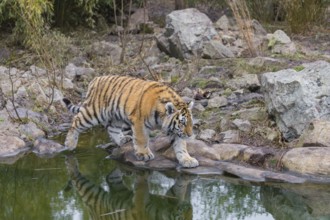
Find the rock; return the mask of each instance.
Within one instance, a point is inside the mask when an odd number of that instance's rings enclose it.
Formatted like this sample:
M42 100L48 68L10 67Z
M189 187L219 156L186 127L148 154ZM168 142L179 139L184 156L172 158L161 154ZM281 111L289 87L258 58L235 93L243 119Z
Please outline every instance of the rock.
M14 78L14 76L12 80L13 82L12 84L8 77L9 76L3 76L5 77L1 78L0 85L2 91L5 95L10 96L11 96L12 92L16 93L15 92L22 86L22 80L18 78Z
M224 45L230 45L235 44L233 43L237 40L232 36L228 35L223 35L221 36L222 42Z
M198 104L194 104L194 109L195 109L201 112L205 111L205 110L204 106L200 103L196 103Z
M222 142L225 143L240 143L241 140L240 137L239 131L235 130L228 130L226 131L220 133L220 134L222 137Z
M237 119L236 118L233 122L234 125L240 130L244 132L250 132L252 127L250 122L247 120Z
M120 57L122 50L122 48L116 44L111 43L104 41L99 41L101 42L96 42L91 45L88 49L88 53L90 53L92 57L96 55L99 56L107 56L111 58L112 63L116 65L120 63Z
M140 25L142 24L146 24L149 20L149 16L148 9L140 8L139 8L135 10L133 14L131 14L130 23L130 25L129 30L135 32L140 31Z
M52 88L48 86L44 86L38 82L32 82L27 89L31 95L32 94L35 98L36 96L36 101L39 105L43 105L45 103L50 103L50 101L52 98L54 102L59 101L60 101L63 99L63 95L61 91L56 88L52 89Z
M193 92L190 88L186 87L181 91L181 96L185 96L191 98L195 97L194 96L194 93Z
M267 108L270 115L275 116L276 122L285 139L288 140L292 140L299 137L312 120L316 118L321 118L324 120L330 120L329 110L330 102L329 93L330 95L330 63L323 61L318 61L308 64L304 64L305 69L298 72L292 69L281 70L281 71L262 74L261 79L261 85L264 95Z
M220 160L234 160L238 159L239 155L246 149L250 147L249 146L237 144L228 144L224 143L222 144L216 144L212 145L212 148L219 154L220 158Z
M23 152L25 152L29 149L26 145L24 141L19 138L15 136L1 136L0 139L0 157L9 157L17 155Z
M215 23L215 27L222 30L226 32L228 31L231 25L229 20L227 16L225 15L221 16Z
M267 35L267 32L259 22L260 21L258 21L254 19L252 21L252 26L254 33L254 35L265 36Z
M302 183L307 182L305 178L298 177L288 174L284 174L270 171L266 171L259 169L257 169L250 167L243 166L227 162L221 162L218 164L218 168L222 170L226 173L237 176L243 179L256 182L263 182L267 180L270 180L276 182L281 182L298 183Z
M288 55L292 55L296 53L297 50L295 45L292 41L291 43L285 45L277 44L273 47L272 52L272 53Z
M235 117L243 118L250 121L265 121L268 117L268 115L266 109L261 107L255 107L247 109L242 109L238 111L232 113L231 115Z
M246 73L241 76L230 80L226 83L228 87L232 89L233 90L243 89L247 89L251 91L255 91L259 89L260 87L260 83L257 74L246 74Z
M218 78L219 80L224 78L228 78L229 76L228 72L223 67L219 66L203 66L198 73L199 75L206 76L213 76Z
M291 149L286 153L284 155L282 159L282 163L285 169L302 174L322 175L326 176L330 176L330 148L314 147L307 147L303 148L297 148Z
M265 171L248 167L245 167L238 165L230 163L225 163L223 170L224 168L226 172L239 177L245 180L247 180L257 182L264 182L265 180L265 175L264 177Z
M144 59L146 60L144 60L147 65L151 66L156 64L160 61L159 57L155 56L149 56Z
M38 138L38 139L34 141L33 146L32 152L38 155L39 156L51 156L63 151L67 149L66 147L54 141L43 138Z
M226 98L222 96L217 96L208 100L208 104L207 108L217 108L222 107L227 105L228 103Z
M198 175L213 175L211 176L218 175L223 175L223 170L219 169L218 167L202 166L201 165L193 169L182 169L181 171L184 173Z
M6 109L4 109L0 111L0 122L1 120L0 127L0 131L1 135L6 136L20 136L18 129L19 124L14 122L9 115ZM12 113L14 113L13 111Z
M160 49L171 56L181 59L189 59L193 57L197 56L201 54L202 48L204 43L210 41L215 36L217 36L217 33L214 28L211 20L204 14L200 12L197 9L189 8L187 9L174 11L166 16L166 31L161 35L157 38L157 44Z
M272 49L272 53L276 53L280 54L291 55L295 53L296 52L296 48L294 43L291 40L286 34L286 33L281 30L278 30L273 33L275 34L268 34L267 37L269 41L268 46L268 47Z
M274 129L267 127L263 129L265 133L265 138L270 141L276 141L280 140L280 136L279 132L278 132Z
M286 44L291 43L291 40L284 31L280 30L277 30L273 33L272 37L275 41L280 43L282 44Z
M28 119L34 122L45 124L48 124L48 117L44 114L39 113L25 108L19 108L15 109L17 110L18 116L16 114L17 113L13 110L11 110L11 115L12 115L14 119L18 120L18 117L19 116L22 119Z
M243 161L248 162L246 163L259 166L263 166L264 163L268 157L273 156L274 156L274 152L271 150L265 147L250 147L246 149L245 149L243 153Z
M66 89L73 89L74 87L74 85L70 79L66 78L64 78L63 83L63 88Z
M310 124L303 132L299 139L298 146L298 147L305 146L303 147L313 146L326 147L330 147L330 121L323 121L319 119L314 119Z
M248 63L250 66L257 67L270 66L280 65L284 62L282 61L274 58L268 57L257 57L250 59Z
M218 40L212 40L208 42L206 42L204 43L203 48L202 57L208 59L216 59L227 58L231 58L235 57L235 56L231 50L224 45Z
M204 129L206 130L202 130L199 134L197 138L201 140L208 141L212 141L213 138L216 132L214 130L210 129Z
M37 127L35 123L31 122L30 122L26 124L22 124L19 126L19 130L21 134L21 136L25 136L27 139L32 140L33 140L39 137L43 137L45 136L45 132L41 130Z
M236 91L230 94L227 98L229 105L234 105L234 106L238 104L245 103L243 102L259 101L263 102L264 100L263 95L259 93L253 93L255 92L247 93L237 93L237 89ZM242 110L244 110L243 107Z
M93 74L96 71L92 68L78 67L72 63L69 63L65 68L65 76L71 80L75 79L76 77L80 77L80 76Z
M28 94L25 86L20 86L22 87L19 87L14 97L15 97L15 100L20 100L28 98Z
M30 65L30 70L32 75L38 77L42 76L46 76L47 74L47 70L40 68L34 65L32 65L31 67Z

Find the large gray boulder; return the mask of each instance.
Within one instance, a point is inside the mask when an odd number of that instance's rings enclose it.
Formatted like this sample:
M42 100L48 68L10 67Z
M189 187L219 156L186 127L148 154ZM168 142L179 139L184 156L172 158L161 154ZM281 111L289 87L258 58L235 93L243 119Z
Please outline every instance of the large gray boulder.
M192 8L187 9L174 11L166 16L166 30L164 34L160 35L157 39L157 44L160 49L168 54L177 58L184 59L188 59L193 57L197 55L201 55L203 46L205 42L208 42L216 36L217 36L217 33L213 26L212 22L207 16L196 9Z
M313 119L320 118L323 120L330 120L329 108L330 106L330 64L324 61L319 61L312 63L304 64L304 69L300 71L297 71L293 69L288 69L275 72L264 73L260 78L261 82L261 88L264 94L269 114L275 116L276 122L285 139L290 140L299 137Z
M303 174L312 174L330 176L330 149L323 147L305 147L303 148L295 148L290 150L284 155L282 159L282 163L285 169L295 172Z

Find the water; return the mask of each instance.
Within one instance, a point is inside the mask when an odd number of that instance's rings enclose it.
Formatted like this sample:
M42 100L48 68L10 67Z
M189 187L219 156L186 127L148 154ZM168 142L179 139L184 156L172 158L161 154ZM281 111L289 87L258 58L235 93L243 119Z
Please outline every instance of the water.
M185 175L172 171L168 172L141 170L136 170L130 167L105 158L107 154L94 146L106 140L99 132L90 132L81 137L78 148L75 153L65 152L53 158L40 158L31 153L12 164L0 164L0 219L31 219L35 220L40 219L140 219L193 219L197 220L212 219L240 219L244 220L293 219L330 219L330 185L307 184L303 185L272 183L255 184L235 178L223 176L193 176Z

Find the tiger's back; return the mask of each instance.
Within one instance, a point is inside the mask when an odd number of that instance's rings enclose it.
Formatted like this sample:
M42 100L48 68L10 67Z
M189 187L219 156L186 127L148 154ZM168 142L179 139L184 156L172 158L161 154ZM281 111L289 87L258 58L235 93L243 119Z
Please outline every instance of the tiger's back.
M86 108L95 113L94 117L101 122L102 121L113 120L113 118L124 121L128 123L138 120L141 118L146 119L157 110L159 115L156 115L158 119L165 115L165 111L164 103L171 102L175 105L179 105L183 103L183 101L180 96L175 93L171 88L161 83L153 81L147 81L136 78L121 76L103 76L99 77L96 77L90 84L87 94L87 98L83 105ZM156 126L158 124L156 120L155 122Z

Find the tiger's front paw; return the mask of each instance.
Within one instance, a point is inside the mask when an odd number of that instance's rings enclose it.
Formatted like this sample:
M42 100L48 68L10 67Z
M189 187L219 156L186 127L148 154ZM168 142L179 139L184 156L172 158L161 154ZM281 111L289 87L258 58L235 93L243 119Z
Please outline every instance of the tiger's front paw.
M180 165L181 165L186 168L191 168L199 166L199 162L194 158L192 157L189 157L185 158L180 161L179 160Z
M154 159L154 155L148 148L148 152L144 153L138 152L135 153L135 155L138 160L147 161Z
M74 150L76 148L78 140L78 138L73 136L67 136L64 144L65 146L66 147L70 150Z
M64 145L70 150L74 150L76 148L78 141L79 136L79 132L75 131L77 130L70 129L67 134Z

